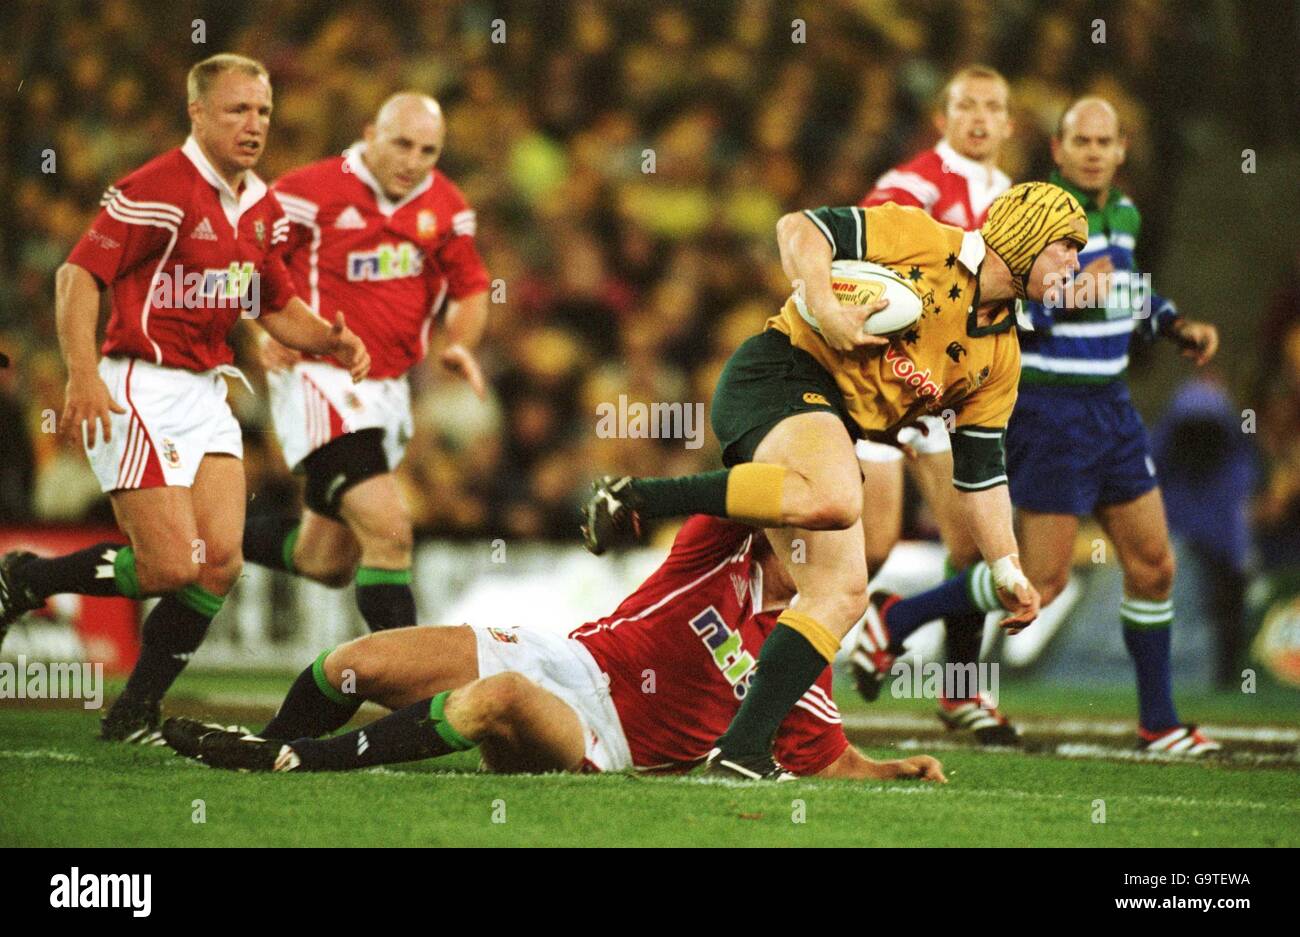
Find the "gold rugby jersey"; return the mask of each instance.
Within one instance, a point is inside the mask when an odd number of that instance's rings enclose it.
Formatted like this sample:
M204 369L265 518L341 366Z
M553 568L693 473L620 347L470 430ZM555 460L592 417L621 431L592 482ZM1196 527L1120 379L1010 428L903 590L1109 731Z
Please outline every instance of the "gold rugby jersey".
M910 283L922 299L923 315L914 325L893 337L887 349L867 348L845 353L831 348L798 312L792 298L765 324L788 335L793 345L811 354L836 379L852 417L867 438L887 438L922 415L955 412L949 426L1004 430L1016 399L1021 359L1012 306L990 327L975 330L973 313L978 303L978 270L987 249L980 234L939 223L918 208L887 204L873 207L823 208L804 213L830 241L834 259L863 259L885 266Z

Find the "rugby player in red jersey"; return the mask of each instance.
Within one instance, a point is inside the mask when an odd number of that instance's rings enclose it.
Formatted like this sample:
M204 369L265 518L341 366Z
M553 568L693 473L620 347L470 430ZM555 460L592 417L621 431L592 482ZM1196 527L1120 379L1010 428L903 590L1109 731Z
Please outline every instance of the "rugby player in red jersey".
M304 358L268 336L263 345L275 427L288 467L305 476L305 508L300 516L253 517L245 527L244 558L339 588L355 581L357 606L371 631L416 624L411 587L412 525L393 472L401 461L413 429L407 372L425 357L434 316L443 313L441 363L484 395L484 381L472 352L486 325L488 275L474 245L475 215L456 186L434 167L444 147L445 125L438 103L426 95L408 92L389 97L360 141L344 153L289 172L272 187L290 221L286 261L299 293L316 309L347 308L350 322L373 356L369 378L355 385L335 362L317 357Z
M240 429L227 403L225 375L235 373L229 336L240 317L255 318L280 341L305 352L333 357L355 381L365 377L370 363L364 344L345 327L341 312L326 321L298 298L281 256L290 223L266 185L251 171L265 148L272 106L272 88L264 66L250 59L225 53L196 64L187 76L191 137L107 189L100 213L57 274L56 311L59 340L69 373L63 430L78 434L129 544L103 543L64 557L45 559L18 550L0 558L0 630L56 593L162 597L143 624L141 655L124 691L102 722L101 735L109 740L142 741L158 738L159 702L198 645L240 571L246 494ZM104 345L94 349L101 291L110 293L112 309Z
M496 771L684 771L701 762L727 727L748 690L762 644L795 594L793 583L760 531L728 520L697 515L685 523L664 563L610 615L578 627L566 638L526 628L415 627L372 634L321 654L298 678L274 719L256 737L187 719L168 719L163 736L178 750L218 767L264 770L341 770L422 759L478 747L488 769ZM832 693L828 666L780 725L773 751L789 775L872 779L913 778L945 782L940 763L927 755L876 763L848 743ZM348 722L367 698L394 711L357 731L322 739Z

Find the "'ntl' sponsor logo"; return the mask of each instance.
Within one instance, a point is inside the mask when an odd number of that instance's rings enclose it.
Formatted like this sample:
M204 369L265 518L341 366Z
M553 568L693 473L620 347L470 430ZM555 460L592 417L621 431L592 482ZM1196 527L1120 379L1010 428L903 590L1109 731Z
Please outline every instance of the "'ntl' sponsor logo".
M423 271L423 253L408 241L399 245L383 244L373 250L349 252L347 260L347 274L349 281L380 281L417 276Z

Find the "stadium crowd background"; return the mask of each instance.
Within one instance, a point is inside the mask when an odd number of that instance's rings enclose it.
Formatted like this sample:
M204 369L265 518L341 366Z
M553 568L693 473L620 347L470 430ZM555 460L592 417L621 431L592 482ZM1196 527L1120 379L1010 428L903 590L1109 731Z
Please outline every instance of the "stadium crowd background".
M14 362L0 378L0 521L72 522L111 517L79 447L50 432L46 413L61 411L65 376L54 337L53 273L92 218L104 187L185 136L184 72L197 58L228 49L263 59L274 78L275 106L269 148L257 172L267 179L346 147L390 91L411 86L437 95L449 119L444 169L478 210L480 248L495 282L491 322L480 353L494 390L488 406L428 365L415 371L417 431L401 476L419 530L426 534L573 539L577 503L596 468L662 476L715 465L715 444L596 438L596 404L629 400L707 402L723 360L789 293L776 256L772 226L784 210L858 201L882 170L935 140L929 113L947 73L972 61L993 64L1011 79L1015 133L1001 164L1014 180L1044 177L1051 167L1048 139L1066 103L1086 91L1114 101L1130 134L1130 159L1120 178L1145 215L1139 258L1188 313L1218 323L1226 335L1220 364L1165 412L1176 386L1190 374L1169 348L1134 358L1133 391L1161 441L1166 487L1182 498L1172 520L1241 568L1249 540L1248 509L1273 561L1300 556L1300 260L1290 239L1268 232L1273 219L1300 217L1295 190L1296 62L1269 37L1296 28L1292 4L964 0L960 2L630 2L138 3L6 3L2 31L22 53L0 57L0 198L9 220L0 231L0 346ZM255 510L278 510L297 493L270 432L266 396L234 390ZM1250 264L1244 294L1212 279ZM1265 163L1256 179L1242 173L1246 145ZM1241 433L1241 407L1258 409L1258 433ZM909 510L909 534L928 534L925 514ZM243 359L258 389L264 387L246 347ZM504 43L491 41L496 20L505 24ZM1187 183L1215 159L1209 178ZM1223 538L1225 509L1236 537Z

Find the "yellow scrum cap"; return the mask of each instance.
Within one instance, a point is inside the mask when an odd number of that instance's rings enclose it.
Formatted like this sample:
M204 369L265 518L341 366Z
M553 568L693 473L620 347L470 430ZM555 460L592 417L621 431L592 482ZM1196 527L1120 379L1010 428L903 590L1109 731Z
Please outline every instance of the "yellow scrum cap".
M1076 199L1062 188L1046 182L1029 182L1015 185L992 202L981 231L984 241L1007 265L1014 278L1016 293L1023 298L1028 276L1038 256L1051 242L1062 239L1070 240L1082 250L1088 239L1087 215Z

